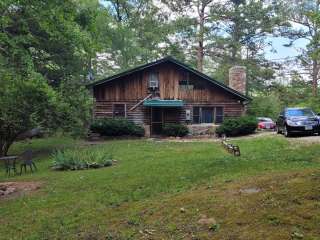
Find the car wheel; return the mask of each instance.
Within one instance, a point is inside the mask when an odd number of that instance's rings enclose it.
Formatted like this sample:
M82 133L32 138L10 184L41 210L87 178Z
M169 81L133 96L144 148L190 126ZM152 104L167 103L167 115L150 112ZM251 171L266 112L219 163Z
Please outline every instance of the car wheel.
M285 137L290 137L291 135L290 130L289 132L286 126L284 126L283 133Z

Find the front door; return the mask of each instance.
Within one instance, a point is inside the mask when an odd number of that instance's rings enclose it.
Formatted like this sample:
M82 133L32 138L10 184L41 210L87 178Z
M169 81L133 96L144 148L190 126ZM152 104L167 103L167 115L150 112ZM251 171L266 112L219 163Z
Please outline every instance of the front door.
M163 110L162 108L158 108L155 107L151 108L151 134L154 135L160 135L162 131L163 119Z
M213 108L207 107L203 107L202 110L201 115L202 123L213 123L214 116L213 115L214 111L213 113Z

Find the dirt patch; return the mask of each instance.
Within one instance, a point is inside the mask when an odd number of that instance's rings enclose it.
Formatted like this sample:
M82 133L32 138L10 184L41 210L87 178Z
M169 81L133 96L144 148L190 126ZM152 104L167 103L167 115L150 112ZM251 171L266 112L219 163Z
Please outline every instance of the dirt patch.
M19 196L33 191L37 190L41 187L42 183L38 182L3 182L1 183L0 184L0 200L2 199L6 199Z
M218 223L217 222L215 219L216 218L211 217L207 217L207 215L201 214L200 217L199 221L198 219L198 224L201 225L207 226L210 227Z
M248 188L240 189L239 191L240 193L249 194L259 193L261 190L261 189L253 187L254 188Z

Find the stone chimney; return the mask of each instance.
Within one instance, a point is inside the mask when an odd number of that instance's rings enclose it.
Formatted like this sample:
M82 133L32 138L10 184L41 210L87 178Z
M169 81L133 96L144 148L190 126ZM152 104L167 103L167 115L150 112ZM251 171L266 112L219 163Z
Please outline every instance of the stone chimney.
M229 87L245 95L246 95L246 67L240 66L235 66L229 69Z

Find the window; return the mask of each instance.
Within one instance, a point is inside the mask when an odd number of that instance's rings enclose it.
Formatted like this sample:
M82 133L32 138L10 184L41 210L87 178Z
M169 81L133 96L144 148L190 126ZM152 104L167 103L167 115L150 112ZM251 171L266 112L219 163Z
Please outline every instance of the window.
M157 72L151 72L149 75L149 88L150 88L154 89L159 88L159 76Z
M223 107L216 107L215 110L215 123L219 124L223 122L224 113L223 111Z
M116 118L125 118L126 116L126 105L124 104L114 104L113 107L113 117Z
M179 83L179 88L182 90L201 90L205 89L204 85L201 83L197 81L193 80L180 80Z
M294 117L301 117L305 116L310 117L314 117L315 115L312 110L307 108L303 108L299 109L298 108L296 109L287 109L285 113L285 116Z
M194 124L205 123L214 123L219 124L223 122L224 114L223 107L193 107L193 122Z
M193 85L190 83L190 79L189 72L182 72L182 80L179 81L179 86L180 90L191 90L193 89Z
M179 83L179 88L182 90L193 90L193 85L189 84L189 81L187 80L180 80Z
M200 123L200 108L198 107L194 107L193 110L193 123L196 124Z

